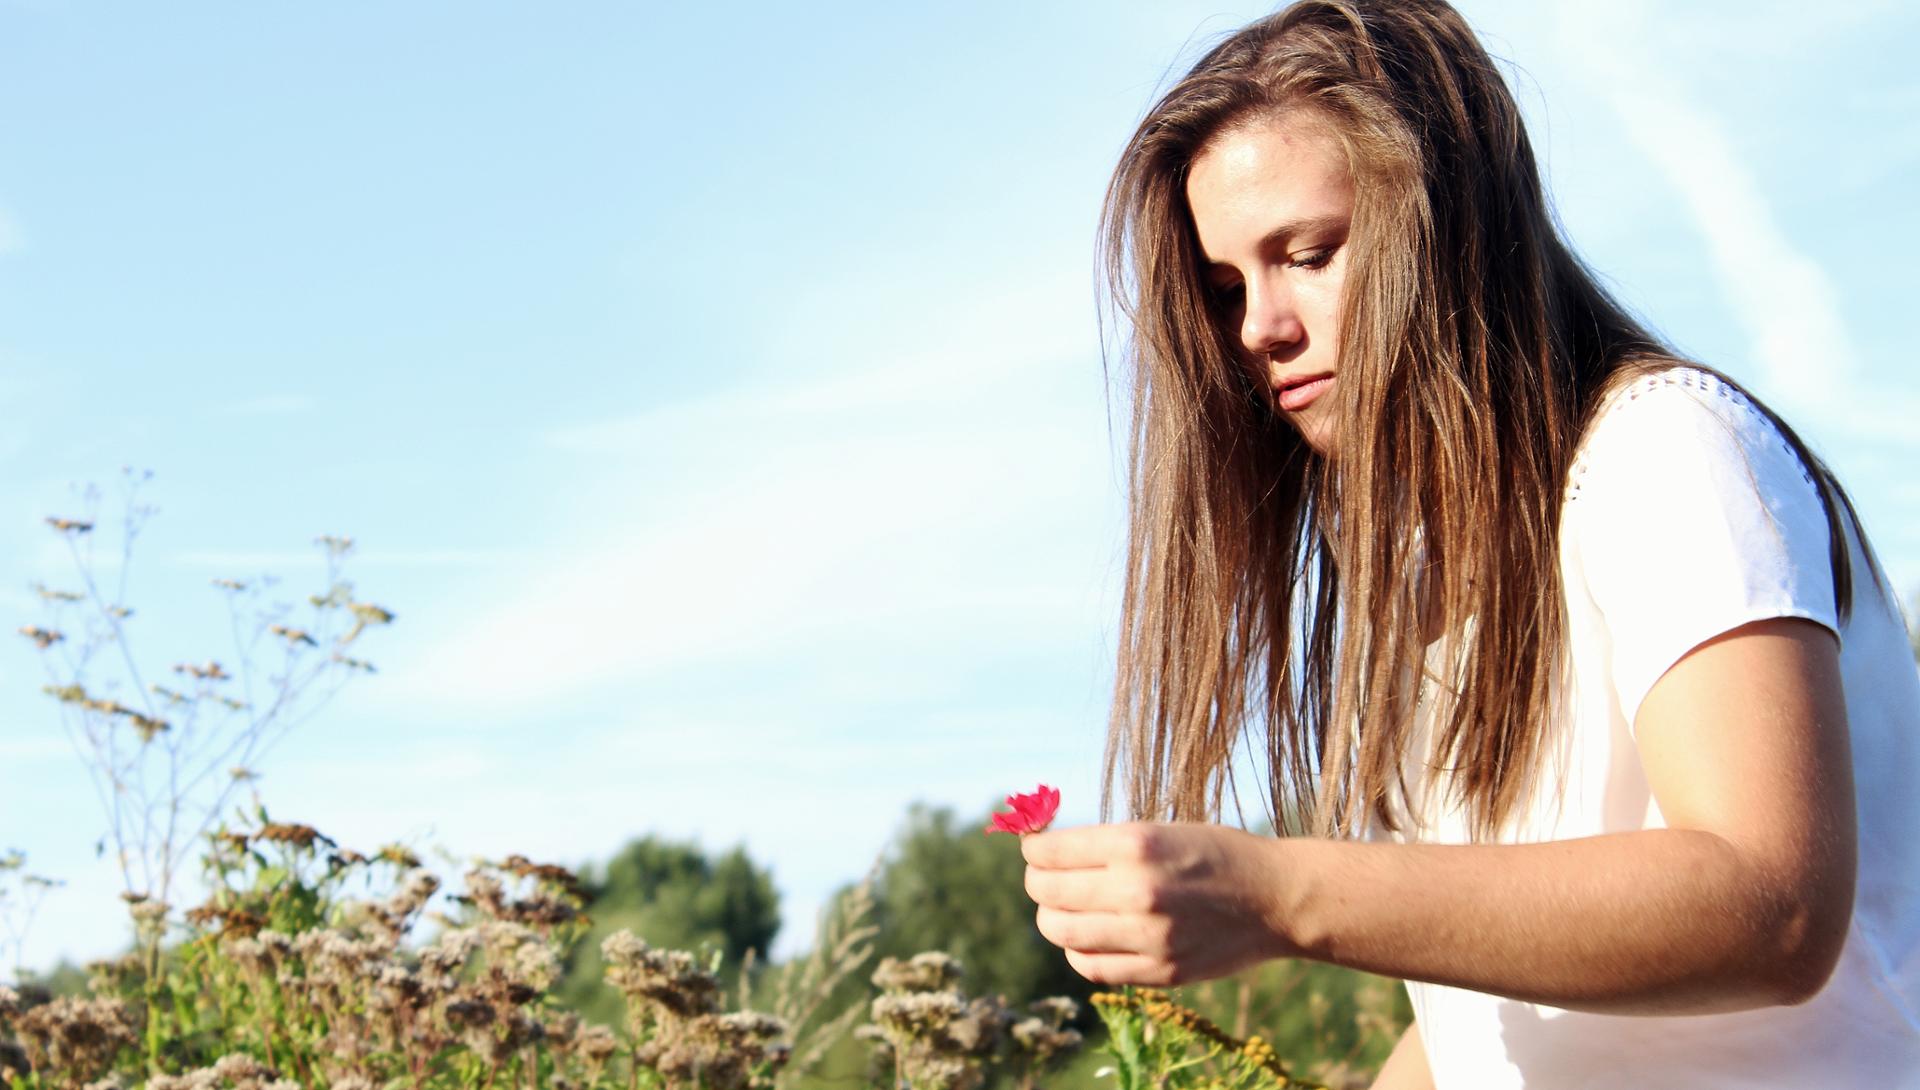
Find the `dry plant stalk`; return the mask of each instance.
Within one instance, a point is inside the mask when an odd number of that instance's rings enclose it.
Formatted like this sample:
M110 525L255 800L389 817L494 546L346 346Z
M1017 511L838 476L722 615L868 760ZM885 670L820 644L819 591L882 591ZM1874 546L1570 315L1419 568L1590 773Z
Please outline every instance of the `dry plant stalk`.
M46 519L67 548L77 589L36 586L46 615L18 631L40 651L48 681L43 690L59 703L63 728L83 761L109 826L99 851L112 848L125 892L169 900L181 862L253 776L253 766L270 747L324 706L352 676L373 671L372 665L352 653L365 630L394 620L388 609L356 598L341 569L353 546L350 539L329 535L316 540L327 562L325 590L308 598L309 615L296 625L291 605L269 603L262 595L270 581L215 580L231 636L230 657L182 660L163 671L141 655L127 594L135 544L155 512L139 495L151 475L128 471L123 483L117 552L109 564L100 557L99 489L84 492L85 516Z
M845 983L864 971L870 962L879 928L871 922L874 906L873 890L878 867L844 893L823 917L812 949L804 959L789 963L772 974L767 1005L773 1014L785 1021L794 1033L794 1054L776 1078L777 1085L785 1090L817 1069L835 1042L850 1032L865 1010L864 996L832 1014L826 1010ZM746 1007L751 993L748 967L743 967L741 1007Z

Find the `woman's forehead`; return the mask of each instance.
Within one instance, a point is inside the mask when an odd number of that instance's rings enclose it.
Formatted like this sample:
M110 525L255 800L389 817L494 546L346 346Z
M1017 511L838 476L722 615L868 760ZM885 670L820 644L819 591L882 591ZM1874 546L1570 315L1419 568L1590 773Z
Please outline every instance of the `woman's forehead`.
M1246 124L1227 129L1208 142L1196 157L1187 177L1186 196L1203 249L1212 254L1351 215L1352 187L1344 146L1325 126L1290 115L1262 123Z

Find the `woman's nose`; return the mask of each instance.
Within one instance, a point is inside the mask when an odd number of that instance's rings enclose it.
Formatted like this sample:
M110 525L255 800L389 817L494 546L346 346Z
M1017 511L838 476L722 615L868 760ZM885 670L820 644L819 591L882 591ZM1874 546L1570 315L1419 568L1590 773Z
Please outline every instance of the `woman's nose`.
M1243 345L1248 352L1256 356L1273 354L1284 351L1301 340L1303 329L1284 289L1274 285L1249 286L1246 292L1241 332Z

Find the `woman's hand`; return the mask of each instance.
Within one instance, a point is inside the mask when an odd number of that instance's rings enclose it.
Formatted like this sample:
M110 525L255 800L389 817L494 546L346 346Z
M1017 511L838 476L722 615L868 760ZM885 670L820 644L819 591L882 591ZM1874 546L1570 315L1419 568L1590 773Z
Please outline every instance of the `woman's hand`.
M1166 986L1227 975L1258 962L1292 953L1278 936L1286 883L1273 840L1211 824L1127 824L1079 827L1030 835L1021 840L1028 866L1025 889L1038 905L1037 922L1042 935L1066 951L1069 964L1083 976L1097 983Z

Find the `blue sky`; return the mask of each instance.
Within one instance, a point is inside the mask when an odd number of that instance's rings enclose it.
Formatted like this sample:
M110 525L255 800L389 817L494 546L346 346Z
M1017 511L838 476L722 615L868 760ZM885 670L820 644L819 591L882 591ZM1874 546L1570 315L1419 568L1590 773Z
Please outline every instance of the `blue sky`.
M1094 815L1122 505L1094 318L1092 224L1113 156L1172 65L1264 8L1179 2L925 5L132 5L0 0L0 606L20 624L38 617L31 582L70 582L64 554L39 517L74 510L73 484L149 467L158 514L136 550L134 639L154 663L222 656L210 578L276 572L302 592L320 577L314 535L352 533L357 586L401 618L367 645L381 667L258 764L269 805L362 848L390 840L580 863L646 831L749 847L784 889L790 951L827 892L865 870L913 799L974 809L1040 779L1063 786L1069 819ZM1909 367L1920 170L1920 12L1895 2L1664 4L1485 2L1464 7L1516 81L1569 233L1620 294L1683 349L1754 385L1836 465L1901 589L1920 585L1920 388ZM104 819L53 714L30 643L0 647L0 841L64 881L27 938L27 964L105 953L122 935L115 872L92 856Z

